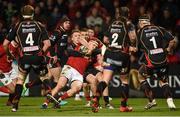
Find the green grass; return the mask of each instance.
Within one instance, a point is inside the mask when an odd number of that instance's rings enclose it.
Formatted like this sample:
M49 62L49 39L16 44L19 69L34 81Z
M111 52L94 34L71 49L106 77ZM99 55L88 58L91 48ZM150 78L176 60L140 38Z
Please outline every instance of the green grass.
M100 110L98 113L95 113L91 112L91 108L84 107L85 102L84 100L80 101L74 101L74 99L72 98L67 100L68 102L68 104L64 106L61 107L61 109L55 109L51 108L52 105L49 106L48 109L40 109L40 105L41 105L44 99L45 98L39 97L22 97L20 104L19 110L16 112L11 112L11 107L5 106L5 105L7 98L8 97L0 97L0 116L178 116L180 115L180 111L179 107L180 103L180 99L176 99L174 100L177 107L177 110L175 111L170 111L167 106L166 101L165 99L157 99L158 106L146 111L144 110L144 106L147 102L147 99L143 98L130 98L129 101L129 106L130 104L133 108L134 109L133 112L119 112L119 106L120 100L117 98L112 98L114 99L110 102L114 105L115 109L114 110L104 109L105 108L101 109Z

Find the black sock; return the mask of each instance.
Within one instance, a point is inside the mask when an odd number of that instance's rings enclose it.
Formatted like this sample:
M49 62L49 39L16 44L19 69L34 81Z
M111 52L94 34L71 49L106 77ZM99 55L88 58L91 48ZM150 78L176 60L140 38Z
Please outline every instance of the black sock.
M143 81L140 85L141 85L141 90L145 93L146 97L149 99L149 103L150 101L151 103L154 98L154 95L150 86L149 87L149 83L147 81Z
M9 94L8 102L9 100L11 103L14 97L15 93L11 93L13 94Z
M51 84L49 79L46 79L42 81L43 86L44 86L46 91L51 91Z
M57 84L57 82L52 82L52 88L55 88Z
M40 78L38 78L32 81L30 81L30 82L25 84L26 88L30 88L34 86L36 86L42 84L42 80L41 82Z
M17 108L18 108L18 104L20 100L22 91L23 89L23 85L20 84L16 84L15 91L15 95L12 101L14 107L15 106Z
M162 86L163 92L164 92L164 96L167 98L172 98L172 96L171 89L167 83L166 85Z
M97 90L101 95L102 93L107 86L106 82L102 81L98 84L97 89Z
M109 104L109 96L103 96L104 102L105 100L105 105Z
M121 106L127 107L125 106L127 106L127 102L129 95L129 85L127 84L121 84L121 93L122 97Z

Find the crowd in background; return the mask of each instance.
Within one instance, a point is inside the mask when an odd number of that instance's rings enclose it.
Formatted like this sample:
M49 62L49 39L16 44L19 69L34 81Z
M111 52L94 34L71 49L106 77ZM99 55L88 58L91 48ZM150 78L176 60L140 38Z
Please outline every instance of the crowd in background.
M40 21L46 25L49 32L53 30L57 23L62 17L66 15L71 19L73 26L72 28L79 29L86 27L94 29L98 38L102 40L103 35L108 26L112 19L117 17L118 8L122 6L128 6L130 10L130 18L135 25L137 26L138 17L146 13L150 15L152 22L156 25L161 26L173 33L173 35L180 39L179 34L180 36L180 14L179 10L180 6L180 0L0 0L0 37L6 35L11 25L15 24L19 19L20 11L22 6L26 4L32 5L35 9L35 19ZM180 48L178 45L178 51ZM180 52L176 53L180 54Z

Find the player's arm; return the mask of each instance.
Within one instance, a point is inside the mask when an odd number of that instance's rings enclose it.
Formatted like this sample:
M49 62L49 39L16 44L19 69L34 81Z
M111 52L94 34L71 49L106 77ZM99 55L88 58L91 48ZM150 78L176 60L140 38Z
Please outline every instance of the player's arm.
M162 30L164 38L168 43L168 45L166 49L166 51L170 54L172 54L174 49L176 48L177 42L173 35L169 32L163 28L161 27L159 28Z
M51 44L50 40L48 36L48 33L44 26L40 25L42 26L42 38L41 36L43 44L42 50L44 54L45 52L45 56L47 52L49 47L51 46Z
M127 26L128 34L130 42L130 46L129 51L132 52L136 52L137 50L137 37L135 27L131 22L127 22Z
M9 32L3 43L3 46L6 53L8 57L9 60L9 58L12 59L13 57L10 52L9 49L9 45L11 41L15 40L16 32L16 27L12 27L9 31ZM16 24L16 26L17 26L17 25Z

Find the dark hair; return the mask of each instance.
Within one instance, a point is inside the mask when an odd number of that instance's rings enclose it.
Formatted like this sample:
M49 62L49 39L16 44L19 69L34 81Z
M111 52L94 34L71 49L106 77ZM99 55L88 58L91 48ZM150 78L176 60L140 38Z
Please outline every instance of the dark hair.
M127 7L120 7L119 12L121 17L122 16L128 18L129 14L129 8Z
M145 15L141 15L138 20L141 21L143 20L150 21L150 16L147 14L143 14Z

